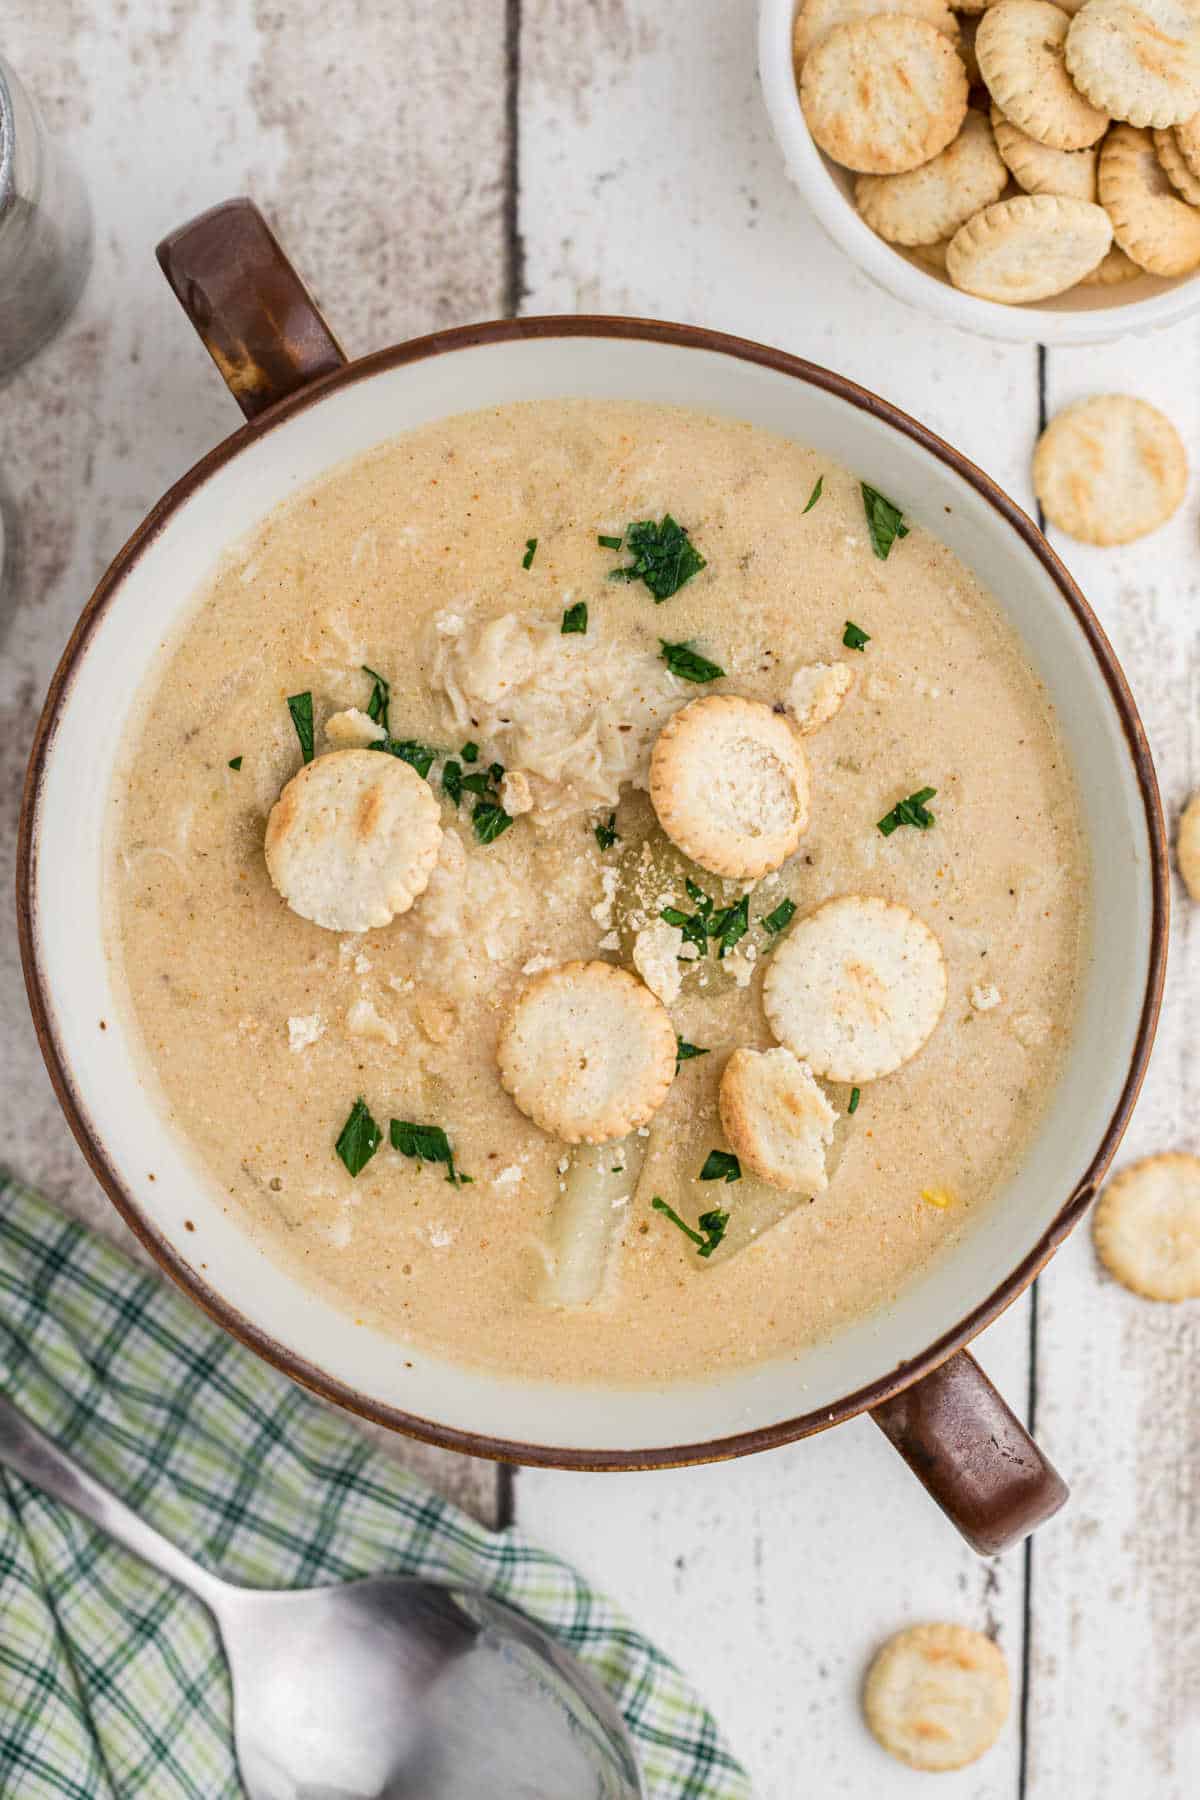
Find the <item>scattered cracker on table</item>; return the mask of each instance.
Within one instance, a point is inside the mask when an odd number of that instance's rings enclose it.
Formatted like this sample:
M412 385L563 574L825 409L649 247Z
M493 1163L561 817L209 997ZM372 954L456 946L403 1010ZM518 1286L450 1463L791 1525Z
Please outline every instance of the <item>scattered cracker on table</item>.
M1104 1190L1093 1214L1093 1235L1097 1252L1110 1273L1127 1288L1148 1299L1173 1303L1200 1297L1200 1158L1186 1153L1172 1152L1155 1155L1122 1171Z
M1073 83L1064 65L1063 50L1071 24L1070 16L1047 0L1000 0L983 16L976 38L976 52L983 77L991 96L1007 118L1035 139L1056 149L1071 150L1089 147L1102 137L1110 119L1106 111L1093 107Z
M1194 901L1200 901L1200 792L1191 798L1181 815L1176 838L1176 857L1179 871L1189 895Z
M409 909L427 885L442 839L440 808L428 784L405 761L359 748L335 750L311 760L286 784L268 818L264 846L267 869L274 886L292 910L322 928L340 932L358 932L381 927Z
M859 175L855 182L855 198L859 212L876 233L888 241L905 246L930 244L950 238L969 218L998 199L1007 185L1008 171L998 151L988 119L979 111L970 111L957 137L940 153L917 169L898 175Z
M964 1767L984 1754L996 1740L1007 1718L1010 1702L1010 1685L1005 1657L996 1645L981 1633L949 1622L913 1626L888 1640L873 1659L864 1683L863 1704L867 1724L879 1743L900 1760L919 1770L942 1771Z
M1072 20L1065 47L1065 66L1080 93L1113 118L1138 126L1168 127L1189 119L1200 109L1200 12L1192 0L1090 0Z
M1158 528L1173 514L1183 499L1187 482L1187 462L1183 445L1171 421L1148 402L1131 396L1100 395L1067 406L1049 423L1039 440L1033 457L1033 485L1038 499L1050 521L1079 541L1105 546L1128 543Z
M918 1053L933 1032L943 1012L947 994L946 965L938 938L908 907L878 897L850 894L829 899L795 924L770 957L762 991L763 1008L774 1036L818 1075L854 1084L892 1074Z
M668 1013L651 991L629 971L601 961L562 963L534 977L521 991L500 1033L496 1053L501 1083L522 1112L541 1128L568 1143L599 1143L619 1138L645 1123L663 1102L676 1072L677 1038Z
M787 718L762 702L731 695L711 695L690 703L668 721L653 745L649 773L650 800L663 831L682 852L709 872L732 878L756 878L777 868L794 852L809 822L809 772L800 737Z
M798 78L806 57L836 26L888 13L923 19L941 32L953 43L958 44L960 29L959 22L946 0L803 0L795 19L793 31L793 58Z
M1183 199L1191 206L1200 206L1200 181L1183 156L1179 147L1175 128L1154 128L1153 139L1158 160L1172 185Z
M1123 123L1113 128L1100 149L1098 184L1100 199L1111 219L1115 241L1142 269L1163 276L1185 275L1200 266L1200 209L1192 208L1178 195L1159 161L1150 132Z
M1076 150L1059 150L1041 143L1008 119L993 101L990 113L997 151L1014 178L1025 192L1080 199L1097 203L1097 151L1094 146Z
M1043 194L1023 194L988 207L964 224L951 240L947 253L947 270L953 285L982 298L1010 303L1043 299L1067 290L1094 269L1109 249L1113 230L1105 209L1089 202Z
M968 110L968 87L963 64L949 40L927 21L885 13L836 27L806 56L800 82L801 105L814 140L834 160L859 173L890 174L906 172L929 160L954 139Z

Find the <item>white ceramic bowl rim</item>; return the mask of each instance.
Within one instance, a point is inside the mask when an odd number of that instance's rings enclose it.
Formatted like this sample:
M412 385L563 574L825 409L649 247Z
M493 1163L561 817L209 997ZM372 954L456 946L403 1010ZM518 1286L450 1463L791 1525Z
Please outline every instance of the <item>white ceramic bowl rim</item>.
M936 1367L967 1342L1019 1295L1081 1217L1116 1149L1144 1076L1157 1019L1165 967L1169 884L1165 834L1153 766L1134 702L1113 652L1080 591L1030 519L981 471L922 425L843 377L781 351L697 327L617 317L566 316L490 322L442 332L362 358L302 388L218 445L170 489L117 555L80 617L52 681L32 750L23 802L18 849L18 918L23 967L38 1038L60 1103L88 1162L123 1219L168 1274L223 1327L294 1379L367 1418L450 1448L509 1461L589 1468L668 1466L741 1454L799 1438L879 1404ZM56 973L44 956L39 925L41 809L59 730L92 643L136 565L183 507L221 470L298 415L378 375L471 349L527 344L543 361L568 340L590 340L596 354L608 354L614 345L703 352L773 376L783 375L879 422L897 447L903 440L939 464L981 515L992 514L1019 540L1063 602L1094 662L1097 695L1106 693L1119 728L1131 795L1125 823L1139 841L1136 882L1145 896L1146 941L1135 944L1137 970L1145 970L1126 1007L1128 1060L1114 1080L1106 1123L1079 1152L1084 1171L1049 1224L998 1284L931 1343L833 1402L803 1413L706 1438L698 1431L682 1443L620 1434L597 1449L564 1437L556 1443L452 1424L383 1402L309 1360L229 1301L156 1221L145 1189L139 1198L93 1122L92 1109L65 1047L63 1021L73 999L56 988ZM613 1393L614 1415L621 1410L622 1394Z

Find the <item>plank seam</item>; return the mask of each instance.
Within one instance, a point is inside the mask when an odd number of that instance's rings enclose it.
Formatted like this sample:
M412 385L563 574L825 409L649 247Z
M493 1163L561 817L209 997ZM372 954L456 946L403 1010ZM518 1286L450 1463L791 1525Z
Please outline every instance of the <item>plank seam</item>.
M525 245L520 223L520 74L522 38L522 0L506 0L505 25L505 86L506 159L503 221L504 257L504 307L506 316L515 317L520 311L526 295L525 264Z

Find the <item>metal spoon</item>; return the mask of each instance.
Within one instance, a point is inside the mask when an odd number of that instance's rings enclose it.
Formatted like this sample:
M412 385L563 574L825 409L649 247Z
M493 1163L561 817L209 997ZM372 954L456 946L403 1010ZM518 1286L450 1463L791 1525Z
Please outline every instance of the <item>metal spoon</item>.
M206 1603L217 1622L232 1676L236 1757L248 1800L537 1800L644 1800L644 1792L621 1716L607 1693L572 1656L519 1614L475 1592L397 1577L375 1577L320 1589L260 1591L233 1586L200 1567L70 1459L0 1394L0 1461L74 1510Z

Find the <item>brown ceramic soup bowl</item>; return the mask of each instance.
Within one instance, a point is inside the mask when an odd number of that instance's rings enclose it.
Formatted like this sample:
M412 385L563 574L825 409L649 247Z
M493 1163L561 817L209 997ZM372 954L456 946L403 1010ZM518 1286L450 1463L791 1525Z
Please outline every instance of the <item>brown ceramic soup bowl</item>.
M1083 1214L1118 1144L1148 1061L1164 970L1168 902L1165 839L1152 762L1126 681L1087 603L1033 524L979 469L912 419L844 378L777 350L692 327L608 317L519 319L450 330L349 363L255 208L236 200L191 223L159 247L161 265L248 419L166 494L118 555L85 608L50 687L31 759L22 817L18 882L22 950L29 996L45 1058L70 1125L117 1210L168 1273L235 1336L308 1387L364 1416L447 1447L513 1461L592 1469L664 1467L740 1455L808 1435L868 1410L972 1544L989 1553L1013 1543L1061 1505L1067 1490L963 1347L1026 1287ZM708 1380L635 1390L519 1381L451 1362L363 1327L274 1262L229 1213L146 1089L106 955L101 895L104 824L120 730L164 640L175 632L219 556L291 494L343 461L420 424L475 408L564 394L698 406L795 438L856 469L972 567L1010 618L1053 701L1077 773L1085 834L1104 877L1092 885L1090 949L1077 1025L1056 1092L1017 1171L962 1236L883 1311L791 1356Z

